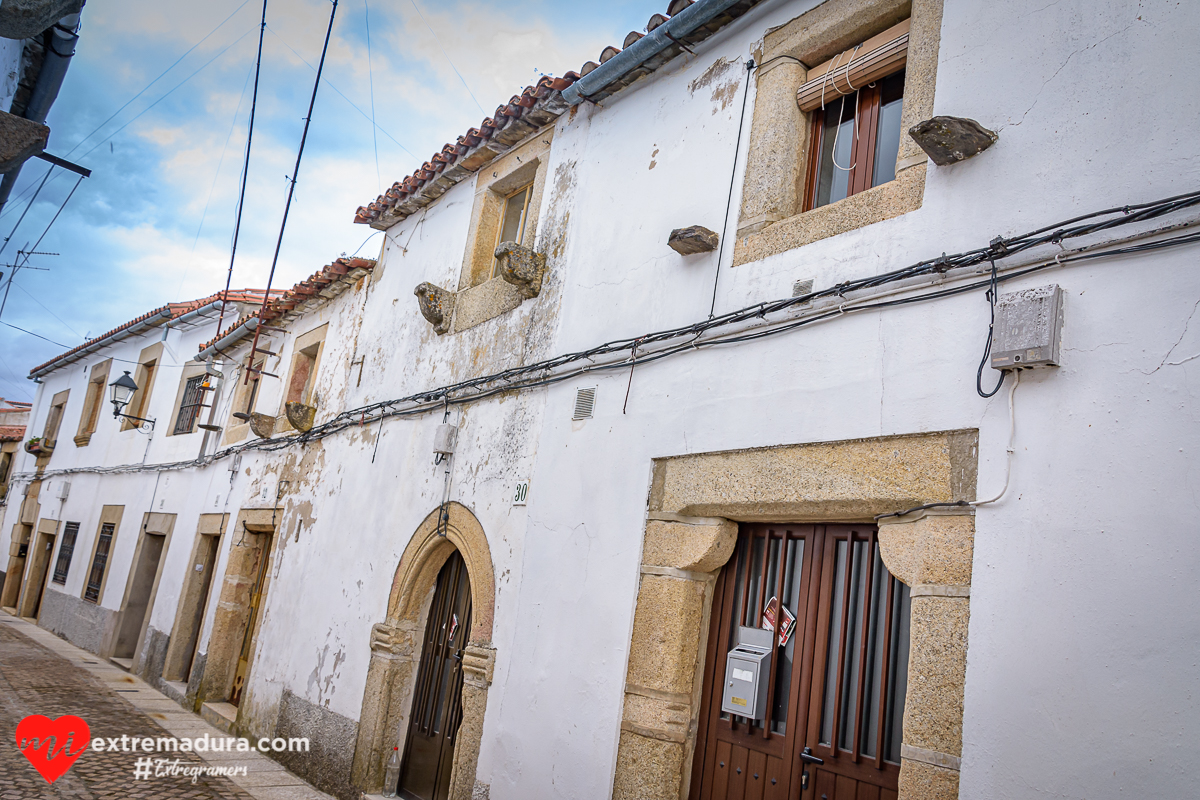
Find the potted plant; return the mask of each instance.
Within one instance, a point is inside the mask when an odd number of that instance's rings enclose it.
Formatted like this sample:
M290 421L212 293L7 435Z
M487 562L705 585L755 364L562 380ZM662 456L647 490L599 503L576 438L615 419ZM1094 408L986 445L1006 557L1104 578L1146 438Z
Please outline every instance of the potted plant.
M41 437L33 437L25 443L24 448L27 453L36 456L48 456L54 451L54 443Z

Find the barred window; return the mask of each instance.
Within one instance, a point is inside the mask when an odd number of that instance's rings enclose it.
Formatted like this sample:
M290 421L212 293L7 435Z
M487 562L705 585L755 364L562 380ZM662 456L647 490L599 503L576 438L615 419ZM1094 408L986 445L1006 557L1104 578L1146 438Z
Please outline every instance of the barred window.
M86 588L84 599L98 604L108 556L116 526L112 523L104 523L101 529Z
M52 580L56 583L65 584L80 526L80 522L66 522L63 536L55 566Z

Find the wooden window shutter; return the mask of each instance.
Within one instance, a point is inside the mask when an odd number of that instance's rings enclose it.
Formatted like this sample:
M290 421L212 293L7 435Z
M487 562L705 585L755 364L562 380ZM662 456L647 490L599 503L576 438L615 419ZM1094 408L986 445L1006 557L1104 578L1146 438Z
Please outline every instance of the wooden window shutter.
M906 20L869 39L856 49L848 50L810 70L806 81L796 93L800 111L811 112L844 95L852 94L864 86L898 71L906 66L909 37L910 20Z

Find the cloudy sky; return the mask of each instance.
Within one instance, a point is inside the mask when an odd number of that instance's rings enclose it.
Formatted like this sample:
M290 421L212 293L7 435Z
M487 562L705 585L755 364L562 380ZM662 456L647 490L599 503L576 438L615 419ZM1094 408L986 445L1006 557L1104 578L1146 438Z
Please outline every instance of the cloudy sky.
M208 295L224 287L248 122L261 0L89 0L84 10L77 52L48 120L52 131L48 150L92 169L38 249L61 254L30 260L47 271L23 270L13 285L2 319L42 338L0 324L0 396L31 400L35 386L25 378L32 366L160 305ZM418 0L341 0L274 284L288 287L343 253L377 255L379 244L368 227L352 224L353 212L544 73L556 75L578 67L664 10L668 0L608 0L604 3L528 0L482 3ZM232 283L234 288L265 285L331 5L329 0L274 0L269 5L246 204ZM0 218L0 239L13 236L0 261L9 264L17 249L38 238L74 185L75 176L56 169L14 235L13 228L46 170L37 160L29 162Z

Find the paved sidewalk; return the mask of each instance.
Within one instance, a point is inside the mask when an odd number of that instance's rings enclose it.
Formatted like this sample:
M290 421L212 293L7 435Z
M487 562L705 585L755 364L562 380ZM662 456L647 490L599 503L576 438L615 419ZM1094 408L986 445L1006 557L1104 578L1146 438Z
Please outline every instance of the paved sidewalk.
M92 654L75 647L31 623L0 611L0 800L87 798L120 800L150 798L229 800L332 800L329 795L317 791L276 762L257 753L203 754L190 753L150 754L154 758L175 757L189 765L244 766L247 774L228 777L202 776L193 784L188 776L165 776L135 781L134 772L140 753L85 751L66 773L50 785L16 747L15 728L23 717L37 713L53 719L70 713L87 721L92 737L137 737L226 737L223 733L137 678Z

